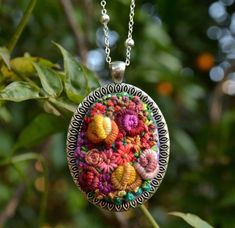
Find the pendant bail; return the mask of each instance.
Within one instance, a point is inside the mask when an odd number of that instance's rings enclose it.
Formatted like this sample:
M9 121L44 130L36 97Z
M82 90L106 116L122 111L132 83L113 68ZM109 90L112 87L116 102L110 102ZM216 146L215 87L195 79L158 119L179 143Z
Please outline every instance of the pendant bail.
M121 61L113 61L115 62L111 62L109 66L110 68L112 77L114 82L117 83L122 83L123 79L124 79L124 75L126 67L126 66L125 62Z

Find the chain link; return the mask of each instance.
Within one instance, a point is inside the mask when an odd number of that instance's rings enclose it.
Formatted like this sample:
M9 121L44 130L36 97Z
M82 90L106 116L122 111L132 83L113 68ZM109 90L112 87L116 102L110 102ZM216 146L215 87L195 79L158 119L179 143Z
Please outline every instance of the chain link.
M101 0L100 4L102 8L101 13L101 22L103 25L104 38L104 42L106 57L106 62L110 64L112 61L110 54L111 50L110 49L109 32L108 23L109 22L109 18L106 7L106 0ZM131 0L130 7L129 19L128 28L128 32L127 39L125 43L126 47L126 58L125 62L126 66L130 66L131 50L134 45L134 41L132 36L134 23L135 7L135 0Z

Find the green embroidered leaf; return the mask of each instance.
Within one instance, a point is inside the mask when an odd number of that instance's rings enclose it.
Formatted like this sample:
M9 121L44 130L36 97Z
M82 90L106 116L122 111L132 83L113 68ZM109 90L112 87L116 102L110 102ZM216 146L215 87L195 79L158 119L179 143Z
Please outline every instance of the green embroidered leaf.
M62 120L61 117L58 117L51 114L40 114L24 129L23 130L19 136L17 142L15 146L15 149L24 148L30 148L41 143L44 140L51 135L64 130L67 126L67 121Z
M5 47L0 47L0 56L4 62L7 66L9 69L10 67L10 54L7 48Z
M168 214L175 216L180 217L193 227L198 228L213 228L212 226L203 220L199 217L193 214L187 213L175 212L171 212Z
M19 81L17 82L13 82L0 91L0 100L7 100L9 101L20 102L25 100L34 99L44 98L39 95L40 90L39 89L34 87L28 83L26 82Z
M80 103L84 97L87 93L87 88L88 84L86 76L83 71L82 66L78 61L75 56L73 56L66 50L61 46L57 43L56 45L60 50L63 56L64 61L65 75L64 81L66 94L71 101L78 103Z
M33 63L34 66L37 72L40 79L42 85L44 89L49 95L53 97L57 97L62 93L63 89L62 81L61 80L58 74L53 70L44 66L41 64L37 64Z

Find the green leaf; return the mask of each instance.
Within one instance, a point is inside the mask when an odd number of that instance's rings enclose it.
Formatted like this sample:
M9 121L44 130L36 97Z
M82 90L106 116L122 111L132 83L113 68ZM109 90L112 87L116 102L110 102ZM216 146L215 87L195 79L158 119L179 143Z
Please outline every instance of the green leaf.
M235 204L235 191L233 188L231 191L227 191L226 195L223 197L219 203L219 206L226 208L227 207L234 206Z
M190 160L191 162L199 160L198 159L198 155L199 153L194 141L192 139L184 130L179 129L175 129L173 130L172 131L172 135L175 143L178 148L178 151L183 154L182 155L184 158Z
M10 54L9 50L5 47L0 47L0 56L9 69L10 69Z
M1 103L0 106L0 121L2 121L6 123L10 123L12 120L12 116L8 109L4 106L1 106Z
M65 85L65 90L68 97L71 101L78 103L80 103L84 97L87 93L87 88L88 84L86 76L83 71L82 66L78 61L76 57L71 55L68 51L58 44L56 44L56 45L60 50L63 56L64 61L65 75L64 81Z
M62 120L61 117L58 117L51 114L44 114L46 113L38 115L27 127L26 125L26 127L21 133L18 138L16 145L15 144L15 149L24 148L30 148L41 143L44 140L51 135L55 133L63 131L67 126L67 121Z
M40 90L26 82L19 81L17 82L13 82L0 91L0 100L7 100L9 101L20 102L25 100L34 99L44 98L39 95Z
M187 214L179 212L171 212L168 214L175 216L180 217L184 220L190 225L193 227L198 228L213 228L212 226L205 221L200 218L197 216L193 214L187 213Z
M40 79L42 85L44 89L49 95L53 97L57 97L60 95L63 90L63 86L60 78L58 74L53 70L44 66L41 64L37 64L33 63L34 66L37 72Z
M66 100L66 97L61 97L56 99L52 98L49 98L49 101L61 108L62 108L69 111L73 113L76 111L76 107L78 107L67 98Z
M86 75L88 82L88 88L91 90L98 88L100 86L100 82L99 81L96 73L88 69L87 67L83 66L82 68L84 72L85 76Z

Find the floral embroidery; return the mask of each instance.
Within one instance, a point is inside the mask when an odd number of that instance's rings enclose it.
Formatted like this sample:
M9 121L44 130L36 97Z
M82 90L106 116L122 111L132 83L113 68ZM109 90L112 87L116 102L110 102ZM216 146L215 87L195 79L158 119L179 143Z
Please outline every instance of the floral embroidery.
M132 145L128 144L127 145L123 145L119 142L118 144L117 142L117 148L118 146L117 153L117 164L120 165L130 162L134 161L135 157L133 152Z
M158 165L157 154L153 151L149 149L147 149L141 154L138 160L138 163L135 164L135 167L139 174L143 179L151 179L155 177L158 172Z
M101 155L102 161L98 166L102 172L103 171L104 173L108 173L114 170L117 166L117 154L113 152L112 152L111 148L110 150L102 152Z
M89 151L85 156L85 160L87 163L87 164L96 166L97 165L101 162L101 157L99 151L97 149L93 149Z
M104 194L108 194L109 193L113 190L113 185L112 187L111 179L110 175L106 174L101 174L103 175L100 175L99 183L98 187L100 192Z
M119 204L134 200L139 195L143 192L151 189L150 184L152 179L155 178L159 170L158 157L158 139L156 123L152 116L151 111L145 103L137 96L133 96L126 93L118 93L116 94L108 95L97 101L91 107L84 118L83 124L81 127L81 132L77 140L77 146L75 153L76 163L79 169L79 174L78 181L81 188L84 192L93 194L98 199Z
M87 192L94 189L98 187L99 179L99 174L97 170L95 168L91 167L86 167L81 173L79 177L79 182L82 189Z

